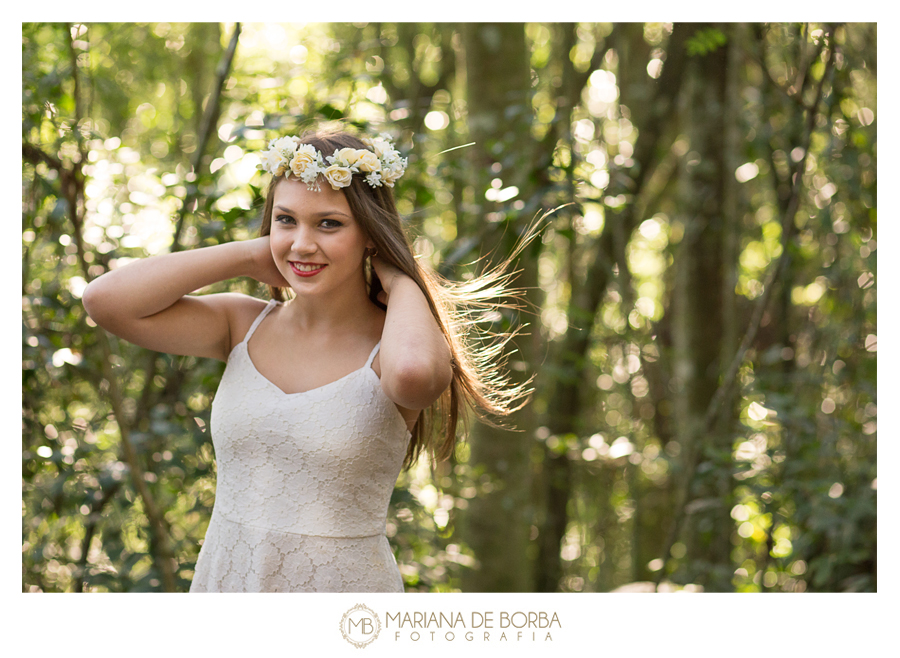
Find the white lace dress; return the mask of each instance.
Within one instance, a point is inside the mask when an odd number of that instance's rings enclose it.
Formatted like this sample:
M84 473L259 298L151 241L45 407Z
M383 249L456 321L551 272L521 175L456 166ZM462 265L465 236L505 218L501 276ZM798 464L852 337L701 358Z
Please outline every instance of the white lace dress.
M190 592L404 592L403 583L384 530L389 500L411 436L395 404L386 396L371 365L381 343L377 344L363 367L334 382L306 392L288 395L260 374L249 357L247 343L259 324L278 302L271 301L254 322L241 343L232 350L212 406L211 429L218 469L215 505L196 568Z

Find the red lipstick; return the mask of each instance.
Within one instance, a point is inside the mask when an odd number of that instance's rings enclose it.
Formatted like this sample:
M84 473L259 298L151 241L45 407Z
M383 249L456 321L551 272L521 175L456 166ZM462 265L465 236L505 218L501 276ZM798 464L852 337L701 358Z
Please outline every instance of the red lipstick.
M297 276L304 277L308 278L314 276L322 271L328 265L321 265L314 263L301 263L289 262L292 270ZM315 269L305 271L298 268L299 265L320 265Z

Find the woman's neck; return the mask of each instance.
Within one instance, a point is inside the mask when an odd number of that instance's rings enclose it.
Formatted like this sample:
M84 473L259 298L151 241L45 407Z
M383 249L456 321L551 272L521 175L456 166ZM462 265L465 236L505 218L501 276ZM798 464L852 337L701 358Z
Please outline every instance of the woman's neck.
M305 332L339 333L374 318L382 311L367 296L364 280L361 285L347 286L319 295L296 295L295 298L285 303L284 314L286 320L295 327Z

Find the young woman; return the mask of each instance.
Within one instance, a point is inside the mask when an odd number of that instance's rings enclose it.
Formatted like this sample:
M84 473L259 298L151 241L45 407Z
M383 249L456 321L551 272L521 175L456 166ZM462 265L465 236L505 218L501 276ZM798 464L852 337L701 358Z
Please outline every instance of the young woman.
M441 460L453 452L458 418L469 408L479 414L507 415L527 393L523 385L509 387L496 356L511 334L484 349L468 339L470 311L494 308L489 300L508 293L506 267L527 241L498 270L464 285L450 284L417 263L394 203L392 187L407 165L385 135L364 141L347 133L321 131L273 140L262 156L262 168L271 174L259 238L142 259L93 280L82 296L85 308L96 323L130 342L161 352L219 359L228 362L211 409L211 429L217 462L216 501L190 591L403 592L403 583L384 531L390 494L402 468L411 466L423 451ZM213 283L245 275L268 285L272 298L268 303L241 294L189 294Z

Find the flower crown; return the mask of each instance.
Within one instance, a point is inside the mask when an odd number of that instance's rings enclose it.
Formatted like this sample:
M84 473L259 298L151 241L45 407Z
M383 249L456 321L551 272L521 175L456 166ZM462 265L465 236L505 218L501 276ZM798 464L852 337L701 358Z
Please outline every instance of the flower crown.
M268 148L260 154L262 161L258 168L276 176L292 174L307 184L310 190L319 191L318 177L321 173L335 191L351 184L353 174L365 172L365 180L372 187L388 186L393 187L394 183L405 171L408 158L401 158L399 153L394 147L388 134L384 133L373 139L365 138L361 139L372 150L348 148L336 149L332 155L325 157L311 144L303 144L299 137L292 136L272 139L269 143Z

